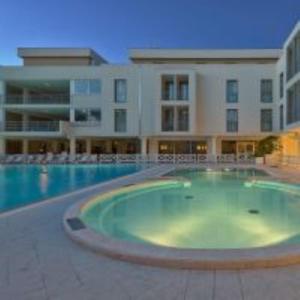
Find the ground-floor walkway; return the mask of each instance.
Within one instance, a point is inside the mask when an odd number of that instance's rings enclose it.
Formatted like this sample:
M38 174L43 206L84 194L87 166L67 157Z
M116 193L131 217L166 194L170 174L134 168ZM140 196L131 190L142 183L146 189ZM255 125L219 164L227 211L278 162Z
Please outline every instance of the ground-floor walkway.
M70 204L78 200L79 196L72 196L60 201L51 202L15 213L0 216L0 299L16 300L73 299L88 300L92 299L115 300L143 299L163 300L174 299L197 300L220 299L235 300L242 299L269 300L296 300L300 299L300 265L273 269L244 270L240 271L198 271L163 269L132 264L115 260L93 253L71 241L65 234L62 227L62 218L65 211Z

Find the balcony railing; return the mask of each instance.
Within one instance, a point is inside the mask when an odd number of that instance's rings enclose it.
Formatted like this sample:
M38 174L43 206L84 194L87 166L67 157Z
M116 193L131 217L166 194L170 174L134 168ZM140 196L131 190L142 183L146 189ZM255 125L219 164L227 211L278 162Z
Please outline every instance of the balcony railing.
M7 95L5 98L5 103L8 104L69 104L70 102L70 96L66 94L41 94L37 95L30 95L26 97L22 95Z
M96 121L96 120L94 121L76 121L71 123L71 126L74 127L100 127L101 125L101 121Z
M59 121L30 121L26 122L18 121L8 121L0 127L5 131L16 132L57 132L60 130L60 126Z

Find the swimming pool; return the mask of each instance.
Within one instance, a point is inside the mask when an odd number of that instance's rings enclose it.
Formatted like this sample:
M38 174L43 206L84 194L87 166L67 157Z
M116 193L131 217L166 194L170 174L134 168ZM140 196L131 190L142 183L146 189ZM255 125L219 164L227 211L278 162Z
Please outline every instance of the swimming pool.
M95 198L83 206L80 213L80 218L88 227L102 235L115 239L139 244L172 247L183 249L239 249L281 245L296 244L300 243L300 188L296 185L290 185L273 181L263 172L254 169L242 170L221 170L197 170L193 171L181 170L170 173L174 180L168 183L168 180L159 182L128 187Z
M77 165L47 165L47 174L42 173L42 167L38 165L18 165L0 166L0 212L6 211L11 209L29 204L79 189L94 184L99 183L121 176L127 175L141 170L144 166L132 164L116 165L117 164L97 165L89 165L91 164L81 165Z

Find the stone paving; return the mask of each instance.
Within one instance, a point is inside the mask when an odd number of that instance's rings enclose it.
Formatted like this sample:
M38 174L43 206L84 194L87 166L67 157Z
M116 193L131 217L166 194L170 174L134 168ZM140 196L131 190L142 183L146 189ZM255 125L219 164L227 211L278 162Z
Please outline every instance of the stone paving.
M286 300L300 300L300 266L294 266L282 268L235 271L195 271L166 269L142 266L114 260L91 252L84 248L72 242L65 234L62 227L62 218L65 211L70 204L78 200L83 196L66 197L63 201L50 202L11 214L0 216L0 300L16 300L71 299L89 300L96 299L119 300L136 299L155 300L182 299L186 300L219 299L233 300L238 299L257 300Z

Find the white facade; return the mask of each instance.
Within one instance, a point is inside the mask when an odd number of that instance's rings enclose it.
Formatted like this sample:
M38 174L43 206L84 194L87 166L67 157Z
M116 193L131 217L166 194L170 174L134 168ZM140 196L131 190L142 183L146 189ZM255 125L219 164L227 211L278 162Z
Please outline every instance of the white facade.
M282 49L236 50L134 49L129 52L132 63L125 65L110 65L100 56L90 49L53 49L25 48L19 50L19 54L24 60L24 65L15 67L8 66L0 67L0 95L1 99L0 114L1 129L0 136L0 153L36 153L48 151L55 152L68 151L73 154L77 152L100 153L196 153L228 154L232 152L236 154L253 153L257 141L267 136L288 134L299 149L298 130L300 123L300 22L288 38Z

